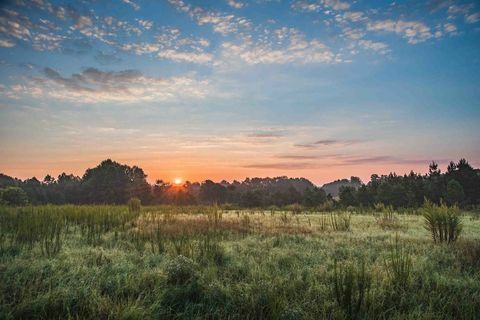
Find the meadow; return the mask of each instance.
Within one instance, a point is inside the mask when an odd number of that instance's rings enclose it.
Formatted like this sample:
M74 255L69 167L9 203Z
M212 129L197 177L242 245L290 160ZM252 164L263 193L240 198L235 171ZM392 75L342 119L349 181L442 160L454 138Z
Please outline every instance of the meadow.
M386 207L366 211L352 209L327 212L305 211L299 207L291 207L287 210L234 210L213 206L162 206L142 207L132 200L128 206L52 206L0 207L0 319L478 319L480 315L480 215L473 212L458 212L453 228L432 230L427 208L398 212ZM438 226L452 226L451 220Z

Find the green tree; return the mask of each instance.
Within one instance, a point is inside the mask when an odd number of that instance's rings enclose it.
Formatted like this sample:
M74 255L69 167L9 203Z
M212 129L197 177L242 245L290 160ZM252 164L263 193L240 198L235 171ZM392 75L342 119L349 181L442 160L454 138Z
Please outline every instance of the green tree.
M356 196L356 192L357 192L355 187L347 186L341 186L339 190L340 203L344 206L357 206L358 202Z
M462 186L459 182L454 179L453 179L449 181L447 185L447 189L446 200L449 205L460 204L462 203L465 197L464 190Z
M8 205L15 206L22 206L27 204L28 203L28 199L27 195L24 190L18 187L7 187L3 189L0 189L0 196L1 202L2 202Z
M315 187L312 189L308 189L305 191L304 198L304 205L308 207L316 207L322 204L327 200L327 196L325 190L321 188Z

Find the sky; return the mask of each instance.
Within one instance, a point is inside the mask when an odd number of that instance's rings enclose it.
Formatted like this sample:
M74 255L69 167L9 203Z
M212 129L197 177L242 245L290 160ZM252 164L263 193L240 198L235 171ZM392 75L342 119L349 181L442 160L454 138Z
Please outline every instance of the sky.
M475 167L480 165L480 1L432 0L418 1L276 0L169 0L65 1L43 0L0 1L0 172L23 179L67 172L82 176L85 170L108 158L145 169L149 181L181 179L194 181L273 176L305 177L318 184L355 175L367 182L371 174L426 172L430 161L435 160L444 168L449 161L465 158Z

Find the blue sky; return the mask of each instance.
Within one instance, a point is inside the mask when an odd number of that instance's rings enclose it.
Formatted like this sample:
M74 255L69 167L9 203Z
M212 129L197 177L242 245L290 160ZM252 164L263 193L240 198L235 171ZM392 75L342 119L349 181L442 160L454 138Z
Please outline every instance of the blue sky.
M180 177L191 180L216 179L241 179L247 176L287 175L308 177L318 184L357 174L365 181L373 173L425 171L430 160L442 163L465 157L476 166L480 164L480 4L475 1L432 0L428 1L252 0L182 1L178 0L154 1L141 0L89 1L18 0L2 2L0 12L0 171L22 178L72 172L77 174L107 158L143 167L151 180Z

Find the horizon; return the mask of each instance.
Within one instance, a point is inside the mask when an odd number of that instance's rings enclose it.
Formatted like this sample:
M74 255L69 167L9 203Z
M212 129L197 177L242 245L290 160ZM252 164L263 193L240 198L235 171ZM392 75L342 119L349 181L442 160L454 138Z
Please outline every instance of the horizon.
M237 181L241 182L246 180L247 178L251 179L256 178L267 178L286 177L292 179L306 179L312 183L317 187L321 187L326 184L345 179L349 180L352 177L359 177L364 185L370 181L371 175L376 174L380 176L384 175L395 174L402 176L411 172L423 175L427 174L429 165L432 161L426 165L427 169L422 171L408 170L406 172L402 173L391 171L383 173L375 172L364 178L358 175L352 175L325 181L317 182L307 177L301 176L276 175L270 176L248 176L230 179L221 178L213 179L208 178L197 180L185 178L181 176L175 176L170 179L158 178L152 179L147 170L140 165L133 163L124 163L111 158L107 158L98 162L97 164L90 167L85 168L82 172L78 173L66 171L64 170L57 173L48 173L41 175L36 175L25 177L20 177L3 172L0 173L15 178L20 179L24 181L30 178L35 178L41 181L45 176L49 175L56 179L60 175L63 173L68 174L72 174L81 178L87 169L92 169L101 164L101 162L108 160L127 165L131 167L136 166L143 170L147 177L146 179L148 183L153 185L157 180L161 180L172 185L182 185L188 182L191 183L202 183L207 180L210 180L216 183L219 183L223 181L230 183ZM447 165L443 166L436 162L438 164L438 168L444 174L447 170ZM455 164L459 160L452 160ZM473 165L474 169L477 169L475 165Z
M5 1L0 6L0 172L21 179L71 173L79 176L106 158L143 168L150 183L160 178L167 181L242 180L246 177L303 177L318 185L357 175L365 182L374 174L427 173L430 161L438 162L443 171L449 162L465 158L475 167L480 167L480 4L475 1L432 0L419 3L415 1L353 2L339 0L247 1L236 0L214 1L170 1L124 0L116 2L40 0L31 2Z

